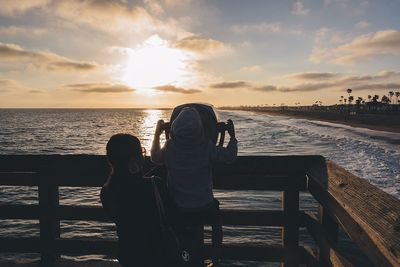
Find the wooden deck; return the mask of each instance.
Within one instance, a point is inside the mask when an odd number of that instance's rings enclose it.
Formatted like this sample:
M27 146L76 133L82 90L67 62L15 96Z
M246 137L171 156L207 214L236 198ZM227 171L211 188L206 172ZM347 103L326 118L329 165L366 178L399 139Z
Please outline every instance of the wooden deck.
M230 165L221 164L214 167L215 189L242 190L266 190L282 192L282 210L222 210L223 225L272 226L283 227L282 246L244 246L224 244L222 253L223 259L281 262L283 266L298 266L302 264L309 266L355 266L353 262L340 253L337 240L339 227L343 229L373 263L377 266L400 266L400 201L372 185L365 180L358 178L332 162L326 162L324 158L319 156L249 156L238 158L234 164ZM116 240L93 240L60 238L60 220L108 221L101 208L90 206L73 206L59 205L58 186L101 186L107 178L109 171L105 156L81 155L44 155L16 156L0 156L0 185L19 186L37 186L39 194L39 205L0 205L0 219L27 219L40 220L40 238L12 238L0 237L0 252L31 252L40 253L43 263L53 265L60 254L65 255L71 254L78 255L95 254L116 256ZM299 191L309 191L320 204L320 213L306 213L299 210ZM299 227L305 226L318 245L314 248L299 246ZM154 173L161 176L165 175L165 169L159 168ZM146 169L154 168L147 160ZM210 248L206 247L206 254L210 253Z

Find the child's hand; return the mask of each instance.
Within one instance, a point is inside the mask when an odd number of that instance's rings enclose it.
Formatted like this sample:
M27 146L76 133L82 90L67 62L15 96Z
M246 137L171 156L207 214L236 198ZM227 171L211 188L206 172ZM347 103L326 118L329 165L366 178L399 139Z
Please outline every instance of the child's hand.
M227 130L229 134L232 138L235 138L235 131L233 121L229 119L227 122Z
M155 132L155 136L158 137L161 135L165 127L165 123L164 120L159 120L157 123Z

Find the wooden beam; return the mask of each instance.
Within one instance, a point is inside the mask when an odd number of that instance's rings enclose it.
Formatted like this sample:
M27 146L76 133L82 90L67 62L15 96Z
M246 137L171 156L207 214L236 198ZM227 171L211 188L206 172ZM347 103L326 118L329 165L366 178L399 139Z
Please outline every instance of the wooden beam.
M349 236L359 247L372 262L378 266L400 266L400 200L386 193L362 179L348 172L344 169L333 163L328 161L325 168L320 166L310 169L308 173L309 180L308 184L309 190L312 194L321 204L329 209L335 219L341 226Z
M282 203L284 212L286 215L286 224L283 229L282 235L283 243L285 248L287 249L283 266L288 267L298 266L299 264L297 256L296 258L299 239L299 190L293 190L284 191L282 199L283 199Z
M227 209L223 209L221 212L223 225L262 226L283 226L290 220L286 212L278 210L249 210ZM60 205L57 211L57 216L59 220L76 220L99 221L110 222L101 206L80 206ZM304 226L304 222L299 219L299 225ZM301 212L299 212L299 218L301 218Z
M76 170L81 170L85 168L101 173L105 172L108 173L109 169L105 156L101 155L87 155L81 154L79 155L0 155L0 171L30 171L46 167L53 166L55 169L69 166L71 171ZM234 164L216 164L214 170L216 174L225 173L231 174L240 173L265 174L265 173L276 174L303 173L321 159L321 156L302 156L239 156ZM155 167L149 160L147 156L146 161L145 172Z
M39 211L40 237L41 261L48 265L52 265L58 257L55 250L55 240L60 237L60 223L56 216L56 210L59 203L59 196L58 187L55 183L52 173L46 173L42 172L40 175L39 194Z
M335 248L335 244L333 244L331 240L328 236L328 233L324 227L319 223L317 218L311 213L305 213L305 217L304 220L308 231L319 246L320 262L321 266L340 267L354 267L345 257L341 256Z
M243 157L239 157L234 164L215 164L213 171L215 182L215 188L242 190L283 190L291 186L305 190L305 181L304 177L305 169L319 159L319 156L247 156ZM88 155L0 155L0 172L13 171L24 171L53 173L56 180L59 185L70 186L99 186L103 185L109 175L110 169L104 156ZM156 167L147 157L144 172L154 169L152 174L165 175L165 169L162 167Z
M278 246L261 246L253 245L249 246L233 245L223 245L221 252L221 259L238 260L261 261L279 262L283 261L286 252L284 247ZM70 254L77 255L94 254L116 256L117 248L117 240L94 240L60 239L56 241L58 252L62 254ZM306 251L302 247L298 248L299 254L297 255L299 262L305 262L306 256ZM212 247L208 244L205 245L205 256L209 257L211 254Z
M3 252L24 253L39 253L40 251L40 239L36 237L13 238L9 237L0 237L0 251Z
M22 219L31 220L39 219L39 206L37 205L9 205L3 204L1 205L0 206L0 219Z
M37 173L32 171L28 172L29 171L21 172L11 171L7 171L5 172L0 172L0 185L9 186L37 186L39 183L39 179Z

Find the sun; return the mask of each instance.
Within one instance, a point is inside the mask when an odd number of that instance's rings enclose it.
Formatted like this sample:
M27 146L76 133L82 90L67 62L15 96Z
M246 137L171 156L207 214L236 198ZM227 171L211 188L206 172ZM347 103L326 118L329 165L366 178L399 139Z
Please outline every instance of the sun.
M183 51L172 47L168 41L162 39L157 35L153 35L135 48L128 50L128 58L124 69L124 73L122 78L125 83L139 91L147 90L157 86L173 84L183 84L193 79L194 74L190 67L193 60L191 56Z

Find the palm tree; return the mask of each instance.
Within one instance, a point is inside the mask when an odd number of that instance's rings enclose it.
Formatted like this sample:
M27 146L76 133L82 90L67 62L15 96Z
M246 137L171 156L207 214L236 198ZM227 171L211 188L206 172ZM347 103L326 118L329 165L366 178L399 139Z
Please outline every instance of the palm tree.
M346 105L347 101L347 98L344 98L344 102Z
M349 99L350 97L351 92L352 94L352 89L349 88L346 90L349 95ZM351 101L348 101L349 105Z
M390 101L389 96L388 98L386 95L382 96L381 101L381 102L386 104L390 103Z
M346 91L350 97L351 92L352 94L352 89L348 88Z
M349 88L346 90L350 97L351 92L352 94L352 89Z
M370 102L372 98L372 97L373 96L369 95L367 97Z
M394 94L394 92L392 91L390 91L388 92L389 96L389 102L392 103L392 98Z
M351 104L354 99L354 97L353 96L349 96L348 99L348 103Z
M398 91L397 90L395 94L396 98L396 103L399 103L399 100L398 99L400 95L400 92Z

